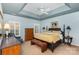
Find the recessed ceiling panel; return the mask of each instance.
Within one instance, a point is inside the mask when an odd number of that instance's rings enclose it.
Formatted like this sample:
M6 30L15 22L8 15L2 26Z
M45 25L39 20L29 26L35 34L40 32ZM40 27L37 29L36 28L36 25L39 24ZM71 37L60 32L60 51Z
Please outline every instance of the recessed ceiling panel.
M75 9L79 9L79 3L66 3L70 8Z
M8 13L15 14L19 12L20 10L24 5L24 3L2 3L2 6L3 12Z
M48 14L49 15L41 15L41 18L49 17L49 16L60 13L71 9L72 8L67 7L69 6L63 5L65 6L62 6L53 10L49 11Z
M33 17L39 19L39 16L33 13L25 11L21 11L17 14L26 16L30 17Z
M39 9L46 9L44 10L48 9L50 10L46 12L48 12L55 9L60 7L64 5L64 3L30 3L28 4L24 7L22 11L29 12L33 13L37 15L42 15L42 14Z

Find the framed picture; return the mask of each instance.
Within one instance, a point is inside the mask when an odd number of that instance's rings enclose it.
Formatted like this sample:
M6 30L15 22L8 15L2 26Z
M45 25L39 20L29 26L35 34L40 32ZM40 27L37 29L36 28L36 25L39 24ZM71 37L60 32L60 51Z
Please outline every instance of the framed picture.
M58 26L58 21L54 21L56 22L51 22L52 27L51 25L52 28L57 28Z

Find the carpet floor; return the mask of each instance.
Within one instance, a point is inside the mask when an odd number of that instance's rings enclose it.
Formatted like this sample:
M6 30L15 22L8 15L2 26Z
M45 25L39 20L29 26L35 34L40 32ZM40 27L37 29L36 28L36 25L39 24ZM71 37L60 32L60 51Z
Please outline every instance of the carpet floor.
M22 55L79 55L79 47L75 46L69 46L65 44L62 44L57 47L54 51L53 53L49 50L51 49L46 49L48 50L43 53L41 51L40 47L39 47L35 45L31 45L30 42L30 41L23 43L22 46Z

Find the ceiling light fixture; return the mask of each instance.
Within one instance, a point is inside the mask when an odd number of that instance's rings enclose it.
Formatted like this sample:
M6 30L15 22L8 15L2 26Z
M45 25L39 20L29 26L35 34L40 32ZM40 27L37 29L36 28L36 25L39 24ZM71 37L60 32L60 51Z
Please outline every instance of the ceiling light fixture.
M47 14L46 15L49 13L47 12L51 10L49 8L45 9L47 8L38 8L37 10L43 14Z

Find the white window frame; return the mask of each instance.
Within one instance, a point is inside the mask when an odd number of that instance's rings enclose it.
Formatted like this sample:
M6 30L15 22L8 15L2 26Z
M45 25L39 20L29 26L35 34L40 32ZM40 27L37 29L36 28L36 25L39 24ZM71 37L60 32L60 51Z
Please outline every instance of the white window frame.
M12 23L14 27L13 31L14 30L15 37L16 36L21 36L20 35L20 23L19 22L11 21L9 21L10 25ZM16 25L14 24L18 23L19 25L19 34L17 35L16 34Z

